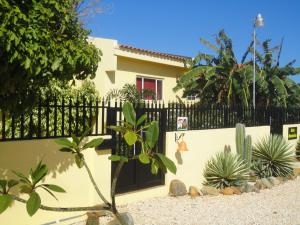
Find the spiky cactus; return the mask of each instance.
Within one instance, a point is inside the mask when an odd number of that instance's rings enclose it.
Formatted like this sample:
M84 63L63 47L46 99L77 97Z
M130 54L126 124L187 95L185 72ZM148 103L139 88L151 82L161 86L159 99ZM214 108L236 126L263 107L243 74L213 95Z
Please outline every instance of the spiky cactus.
M246 137L245 130L245 126L242 124L238 123L237 125L236 123L236 148L237 154L239 154L247 164L250 168L250 166L252 159L252 140L250 135L247 135Z

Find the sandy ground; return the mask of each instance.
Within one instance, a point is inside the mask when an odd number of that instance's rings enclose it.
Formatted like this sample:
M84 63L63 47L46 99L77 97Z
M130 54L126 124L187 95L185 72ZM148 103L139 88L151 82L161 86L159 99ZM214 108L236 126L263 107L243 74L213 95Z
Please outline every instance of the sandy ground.
M135 221L135 225L226 225L288 225L300 225L300 176L296 180L286 182L269 190L263 190L259 193L245 193L241 195L225 196L222 195L213 197L209 196L203 196L192 199L188 196L180 197L167 197L155 198L118 207L120 212L130 212ZM103 216L100 220L100 224L106 224L111 218Z

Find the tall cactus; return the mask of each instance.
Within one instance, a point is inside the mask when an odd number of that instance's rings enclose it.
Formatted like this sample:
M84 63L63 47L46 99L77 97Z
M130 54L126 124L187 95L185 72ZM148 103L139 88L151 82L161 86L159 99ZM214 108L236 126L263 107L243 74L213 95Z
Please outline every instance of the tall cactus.
M236 123L236 148L237 154L239 154L247 164L249 166L250 166L252 158L252 140L250 135L247 135L246 137L245 130L245 126L242 124L238 123L237 125Z

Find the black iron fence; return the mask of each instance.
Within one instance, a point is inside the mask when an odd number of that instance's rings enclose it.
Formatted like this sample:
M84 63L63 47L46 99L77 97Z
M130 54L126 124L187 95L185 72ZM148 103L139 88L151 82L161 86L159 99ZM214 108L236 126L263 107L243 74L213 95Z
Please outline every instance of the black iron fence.
M56 100L41 102L29 112L25 112L18 115L12 115L0 110L0 141L36 139L63 137L68 137L72 134L80 135L87 126L92 128L89 135L93 136L111 134L110 130L107 127L112 116L117 116L119 121L123 119L121 114L122 102L114 102L102 100L98 101L91 101L83 99L75 101L70 99ZM177 130L177 117L188 117L188 130L194 130L224 128L234 127L236 123L243 123L247 126L254 126L271 125L271 129L273 133L279 133L282 128L282 124L300 123L300 108L288 108L266 107L250 108L221 106L200 106L196 104L162 103L164 102L146 102L135 106L139 111L146 113L148 120L157 120L159 114L163 112L165 116L164 120L160 121L160 125L165 127L165 131L173 131ZM111 113L116 111L117 115Z

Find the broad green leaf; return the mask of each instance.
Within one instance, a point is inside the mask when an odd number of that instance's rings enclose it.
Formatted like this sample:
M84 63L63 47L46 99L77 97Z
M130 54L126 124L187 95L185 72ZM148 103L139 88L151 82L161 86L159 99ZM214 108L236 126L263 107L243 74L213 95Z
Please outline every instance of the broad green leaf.
M150 163L150 159L148 155L147 154L143 154L143 153L139 155L139 161L144 164L149 164Z
M127 102L125 102L123 106L123 109L122 110L125 118L127 122L134 126L136 123L136 115L133 107L131 103Z
M146 120L147 116L146 114L145 114L141 116L138 120L136 124L138 126L144 122Z
M121 161L128 162L128 158L123 156L116 155L112 155L108 157L109 160L114 161Z
M0 214L4 212L11 204L13 200L12 196L5 194L6 195L1 195L0 198Z
M128 145L131 146L136 143L137 139L138 138L136 133L129 131L125 133L124 138Z
M151 173L153 174L157 174L158 172L159 166L154 158L153 160L152 158L151 169Z
M46 191L54 198L58 201L58 199L50 190L43 186L40 188L42 188Z
M17 180L12 179L8 181L8 187L11 188L15 186L19 183Z
M147 143L151 149L154 148L157 142L159 134L159 129L158 122L156 121L152 121L149 127L146 132L146 141Z
M174 174L176 174L177 169L176 166L173 161L168 158L164 155L160 153L156 153L156 154L160 159L161 161L165 166L168 170Z
M75 135L73 134L71 135L73 142L75 142L77 146L79 145L80 141L78 137Z
M75 161L78 167L78 168L82 168L84 165L84 163L82 157L81 157L76 154L75 157Z
M13 173L20 178L21 178L21 180L22 182L30 184L31 183L29 179L24 175L21 173L16 171L12 171L12 173Z
M30 187L28 184L25 184L20 187L20 192L23 193L30 194L32 191L31 185Z
M100 138L96 138L98 139L94 139L87 143L83 146L83 149L89 148L93 148L97 147L103 143L104 139Z
M54 141L58 144L62 146L70 147L72 148L76 147L76 144L65 138L60 138L62 139L57 139Z
M128 162L128 158L124 156L121 156L120 161Z
M109 160L114 161L120 161L121 160L121 156L117 155L112 155L108 157Z
M113 130L117 132L125 132L126 130L124 127L120 126L109 126L108 128Z
M39 208L41 204L41 200L39 194L35 192L32 192L30 195L30 197L27 202L26 205L27 213L31 216L32 216L36 213Z
M37 167L36 169L31 175L33 182L33 184L36 184L46 176L48 172L48 169L45 164L42 165Z
M64 147L60 149L59 150L59 151L64 152L74 152L74 150L72 148Z
M66 191L62 188L59 186L51 184L43 184L43 186L44 186L52 191L56 192L65 193Z

